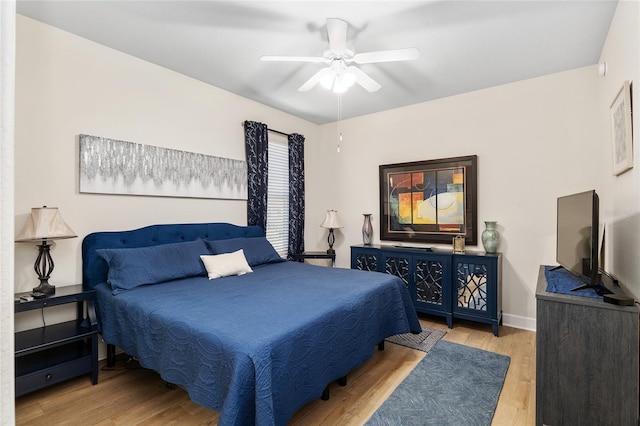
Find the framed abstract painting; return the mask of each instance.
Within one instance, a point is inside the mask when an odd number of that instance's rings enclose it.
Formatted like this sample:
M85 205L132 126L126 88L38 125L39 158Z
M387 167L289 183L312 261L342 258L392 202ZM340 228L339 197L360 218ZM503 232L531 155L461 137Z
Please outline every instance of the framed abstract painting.
M443 243L450 244L454 236L463 236L466 245L477 245L477 155L384 165L379 166L380 186L380 240L428 243Z

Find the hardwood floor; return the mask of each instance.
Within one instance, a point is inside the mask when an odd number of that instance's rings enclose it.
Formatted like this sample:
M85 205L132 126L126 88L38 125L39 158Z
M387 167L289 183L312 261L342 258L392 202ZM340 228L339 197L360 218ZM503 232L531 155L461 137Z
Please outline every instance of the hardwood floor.
M179 388L169 389L157 374L119 361L116 370L100 372L98 385L92 386L88 376L83 376L16 399L16 421L17 425L187 425L216 425L218 413L191 402L186 392ZM301 408L291 420L290 425L362 425L424 356L422 352L387 343L384 351L374 350L372 358L348 376L348 385L344 388L332 383L329 401L315 400ZM491 326L456 320L453 329L448 329L444 321L433 317L422 317L423 326L447 331L445 340L511 356L511 361L495 414L492 425L535 425L535 333L501 326L499 338L492 335Z

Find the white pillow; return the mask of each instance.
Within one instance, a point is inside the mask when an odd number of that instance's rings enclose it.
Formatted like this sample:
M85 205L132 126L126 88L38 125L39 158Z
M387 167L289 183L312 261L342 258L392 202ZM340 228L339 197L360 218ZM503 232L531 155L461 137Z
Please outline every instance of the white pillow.
M231 253L227 253L216 255L201 255L200 257L202 260L207 271L209 279L216 279L222 277L236 275L241 275L253 272L247 262L242 249Z

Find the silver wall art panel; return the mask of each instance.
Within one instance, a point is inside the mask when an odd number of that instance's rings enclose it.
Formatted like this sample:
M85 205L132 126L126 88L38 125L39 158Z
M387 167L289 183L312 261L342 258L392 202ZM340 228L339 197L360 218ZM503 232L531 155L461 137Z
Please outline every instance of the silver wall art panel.
M80 193L96 193L226 199L247 199L247 163L243 161L123 141L88 135L79 135L80 168Z

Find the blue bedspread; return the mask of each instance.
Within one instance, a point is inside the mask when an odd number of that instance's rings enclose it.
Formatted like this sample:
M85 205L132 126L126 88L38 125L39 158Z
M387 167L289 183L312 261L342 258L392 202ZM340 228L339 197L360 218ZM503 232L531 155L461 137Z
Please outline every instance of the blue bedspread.
M99 318L104 340L139 358L142 366L158 371L164 380L183 386L194 402L220 412L219 425L284 425L302 405L319 397L330 382L344 376L371 356L376 345L388 336L421 329L407 290L399 278L386 274L324 267L292 262L256 266L253 273L214 280L198 277L141 287L113 296L107 284L97 285Z

